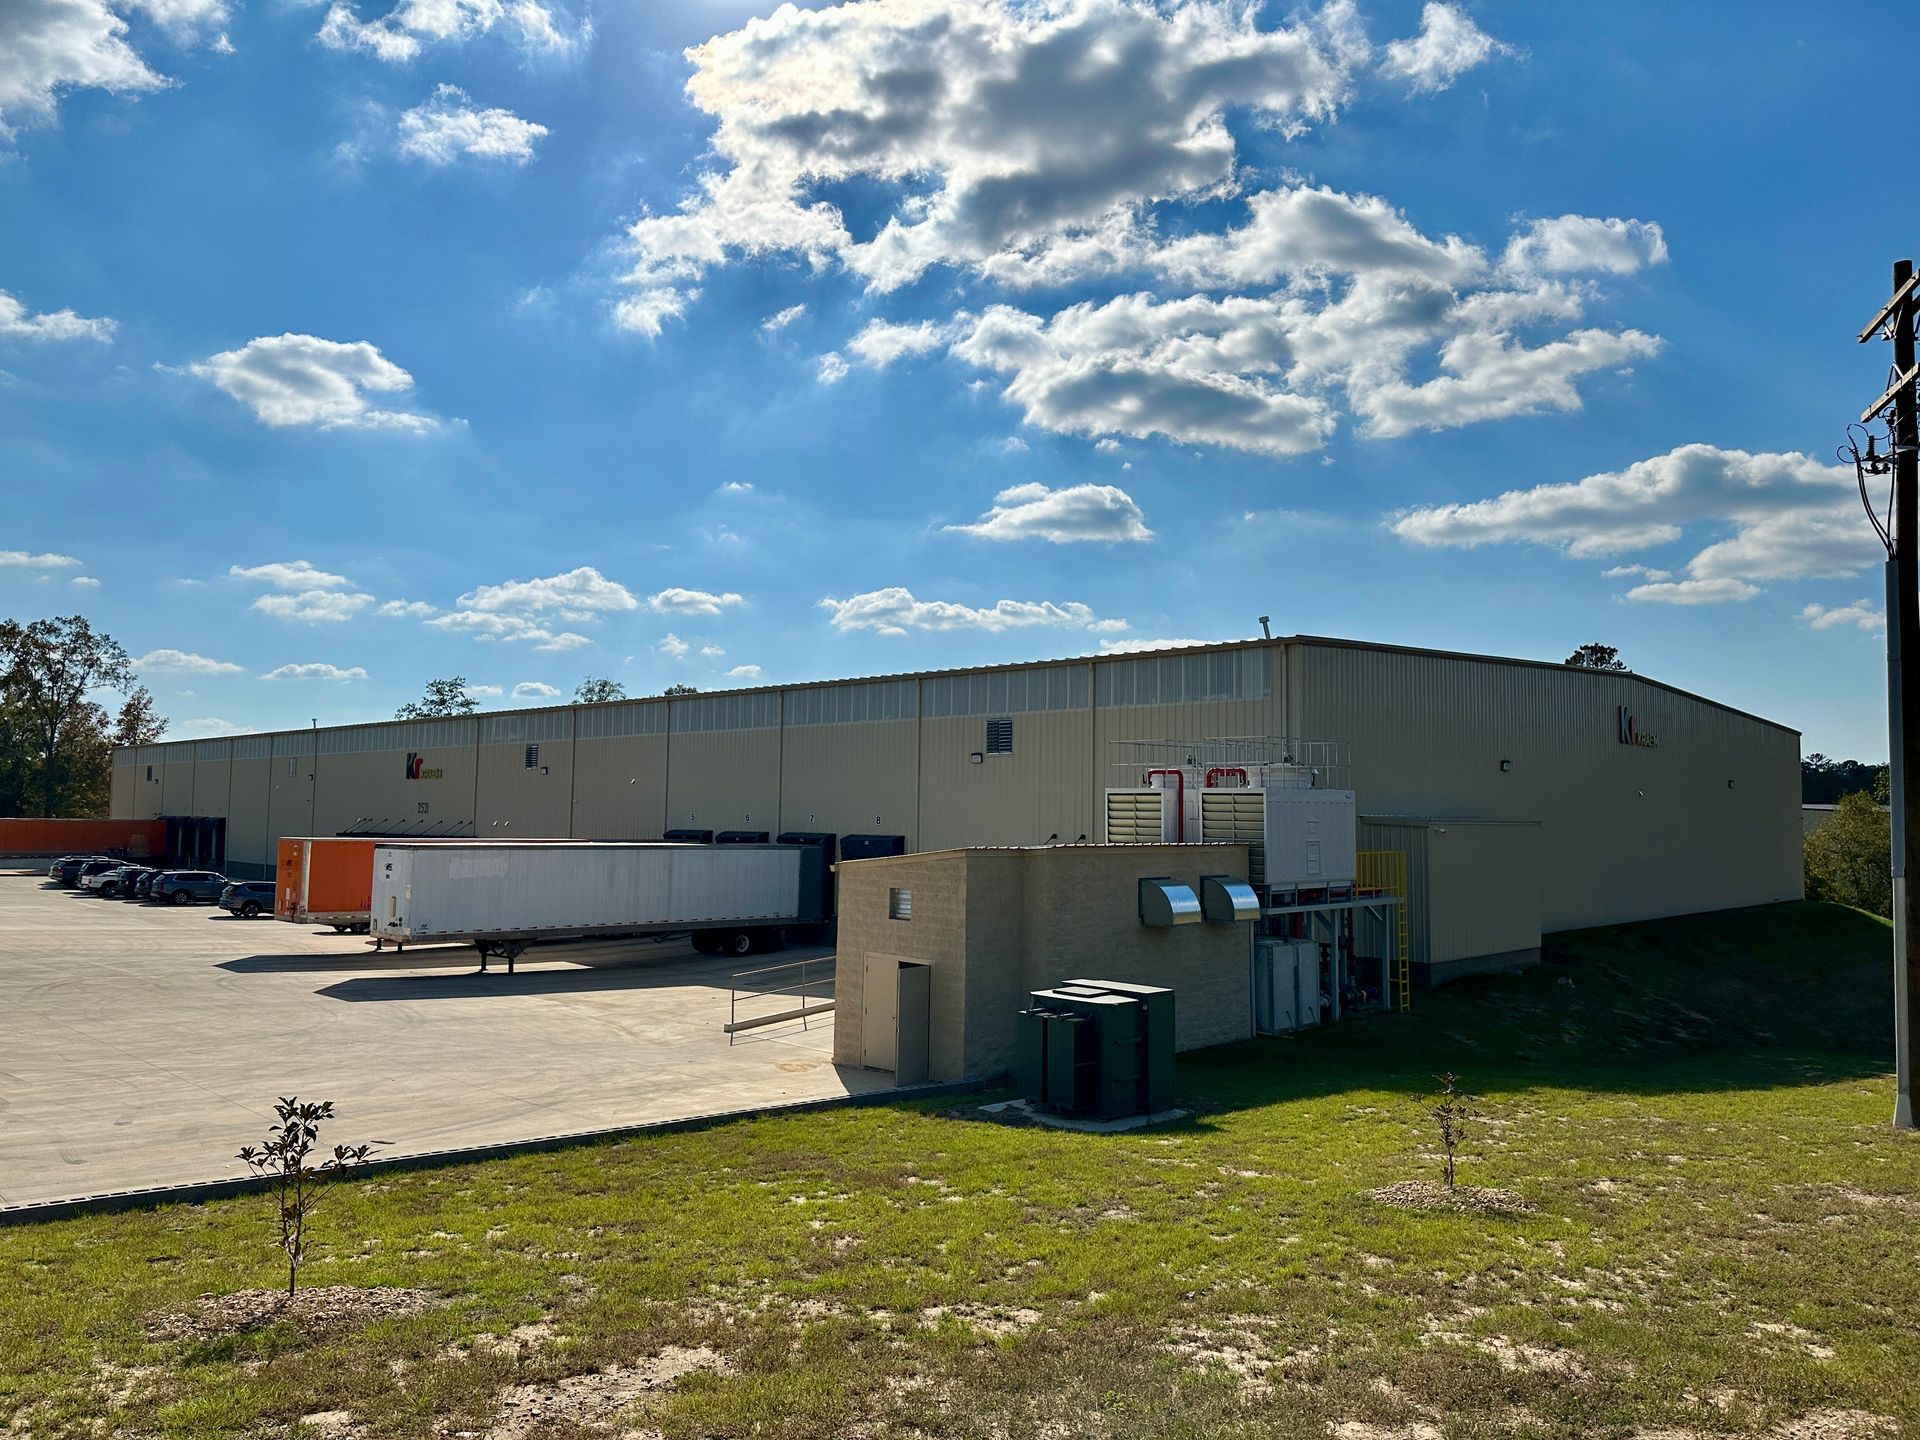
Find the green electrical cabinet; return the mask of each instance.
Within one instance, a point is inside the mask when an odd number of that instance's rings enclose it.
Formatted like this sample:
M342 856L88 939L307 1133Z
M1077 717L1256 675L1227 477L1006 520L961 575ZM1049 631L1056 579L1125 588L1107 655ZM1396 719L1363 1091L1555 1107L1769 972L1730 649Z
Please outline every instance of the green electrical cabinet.
M1111 1119L1172 1108L1174 992L1166 988L1093 980L1076 980L1052 989L1032 992L1030 1008L1020 1012L1016 1040L1016 1079L1023 1097L1057 1112Z

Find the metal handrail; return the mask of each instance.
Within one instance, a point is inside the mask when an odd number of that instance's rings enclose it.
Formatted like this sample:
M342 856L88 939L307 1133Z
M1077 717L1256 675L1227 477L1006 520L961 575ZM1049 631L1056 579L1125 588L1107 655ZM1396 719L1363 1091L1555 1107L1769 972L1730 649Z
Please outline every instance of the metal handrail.
M732 1045L738 1032L798 1018L806 1030L811 1018L834 1011L835 1002L830 989L825 998L809 993L810 987L821 984L831 987L835 980L836 956L816 956L801 960L734 973L730 978L729 1020L724 1029ZM798 1004L771 1014L740 1019L737 1008L743 999L755 999L775 996L793 998ZM794 983L744 987L739 982L788 971L799 971L799 979ZM810 977L810 968L825 964L829 972L823 976Z

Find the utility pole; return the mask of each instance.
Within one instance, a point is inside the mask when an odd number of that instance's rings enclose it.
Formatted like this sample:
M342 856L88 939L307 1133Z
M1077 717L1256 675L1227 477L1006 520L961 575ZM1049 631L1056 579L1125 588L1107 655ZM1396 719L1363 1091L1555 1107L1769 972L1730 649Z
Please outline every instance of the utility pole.
M1908 883L1907 848L1910 837L1920 838L1920 428L1916 415L1915 317L1920 295L1911 259L1894 263L1892 297L1858 337L1862 343L1881 334L1892 341L1893 361L1889 387L1860 417L1866 427L1889 413L1890 446L1884 460L1874 455L1871 433L1866 457L1853 453L1870 515L1875 509L1866 489L1866 476L1893 473L1889 522L1881 536L1889 541L1890 556L1887 567L1888 680L1891 781L1896 1081L1895 1127L1915 1129L1917 1116L1914 1044L1920 1029L1920 890Z

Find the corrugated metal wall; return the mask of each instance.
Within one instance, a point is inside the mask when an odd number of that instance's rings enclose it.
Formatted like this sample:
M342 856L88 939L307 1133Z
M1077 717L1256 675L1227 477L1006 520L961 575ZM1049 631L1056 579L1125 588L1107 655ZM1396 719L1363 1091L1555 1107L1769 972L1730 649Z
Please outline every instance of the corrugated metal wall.
M135 781L138 752L133 747L115 750L110 781L110 816L121 818L133 818L136 813L136 788Z
M1796 897L1800 892L1797 737L1790 732L1631 677L1307 640L1147 656L1118 656L997 670L679 698L241 738L228 761L196 756L194 743L145 748L114 772L115 815L230 813L230 856L268 861L281 836L332 832L361 821L474 823L477 832L650 839L673 827L903 833L914 850L1099 838L1099 796L1112 778L1110 742L1288 735L1349 743L1362 811L1541 821L1542 922L1550 929ZM1624 705L1659 748L1619 744L1616 711ZM409 752L438 777L408 779Z
M1541 821L1542 925L1548 931L1796 898L1802 894L1797 737L1783 730L1626 675L1341 647L1305 645L1304 732L1351 741L1354 786L1362 813L1473 816ZM1633 712L1641 731L1660 736L1657 749L1619 743L1617 711Z
M1542 891L1539 863L1540 826L1530 823L1365 815L1357 824L1360 849L1400 851L1407 855L1409 958L1415 967L1535 948L1540 944Z
M231 789L233 741L228 739L211 739L196 742L194 748L193 784L192 815L221 817L229 815Z

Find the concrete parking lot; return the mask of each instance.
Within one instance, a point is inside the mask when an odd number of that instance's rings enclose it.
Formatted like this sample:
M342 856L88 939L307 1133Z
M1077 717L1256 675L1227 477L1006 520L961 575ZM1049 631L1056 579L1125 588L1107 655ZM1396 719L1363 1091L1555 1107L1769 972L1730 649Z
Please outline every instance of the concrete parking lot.
M623 942L533 950L514 974L476 975L472 950L449 947L376 954L365 940L266 919L243 921L206 906L178 909L102 899L50 887L40 876L0 873L0 1203L20 1203L242 1174L233 1152L265 1134L276 1095L335 1101L339 1116L326 1140L388 1139L399 1154L502 1142L885 1088L892 1075L832 1066L832 1016L750 1032L727 1044L729 977L734 970L829 953L797 950L740 962L696 955L686 943ZM753 1014L780 1008L763 999Z

